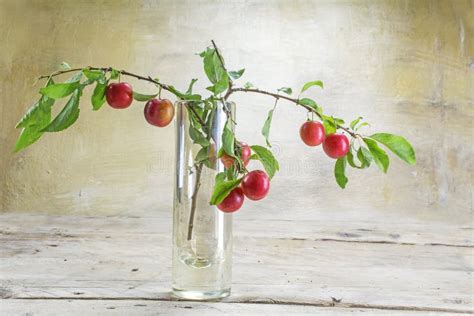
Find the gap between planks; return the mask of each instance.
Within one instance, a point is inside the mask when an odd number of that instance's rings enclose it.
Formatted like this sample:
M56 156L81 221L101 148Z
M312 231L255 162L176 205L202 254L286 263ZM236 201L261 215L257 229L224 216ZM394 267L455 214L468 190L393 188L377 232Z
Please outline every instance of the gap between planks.
M282 240L306 241L307 240L321 242L334 242L351 243L374 244L387 244L391 245L412 246L432 246L449 247L470 248L474 248L474 245L461 245L457 244L437 243L421 243L399 242L394 241L376 240L348 240L344 239L324 238L318 238L314 239L302 238L292 237L294 238L279 238L277 239Z
M286 305L305 306L329 308L335 307L340 308L354 309L355 308L375 310L400 311L425 312L454 313L457 314L474 314L474 310L462 310L446 308L406 306L399 306L377 305L367 304L347 303L337 302L337 299L333 298L332 301L308 302L301 302L278 300L269 298L265 299L261 298L241 298L237 300L228 299L209 301L192 301L176 299L170 296L170 297L159 298L141 297L122 297L118 298L110 297L41 297L26 297L18 298L18 300L68 300L89 301L166 301L189 302L215 303L238 304L256 304L279 305ZM13 300L17 300L16 298L10 298Z

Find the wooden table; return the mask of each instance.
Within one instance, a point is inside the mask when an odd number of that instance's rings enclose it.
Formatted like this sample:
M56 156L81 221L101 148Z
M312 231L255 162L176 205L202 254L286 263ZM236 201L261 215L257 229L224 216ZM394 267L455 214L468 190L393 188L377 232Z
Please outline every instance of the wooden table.
M382 220L356 222L352 220L336 219L329 223L327 218L315 218L290 222L282 220L267 220L262 230L262 223L254 220L239 219L235 221L235 235L232 296L219 302L194 302L173 300L169 294L170 285L171 225L170 214L153 217L91 217L31 215L6 213L0 216L0 315L38 315L177 314L214 315L224 313L235 313L268 315L315 314L433 314L473 313L473 225L427 224L421 220L408 223L387 222Z

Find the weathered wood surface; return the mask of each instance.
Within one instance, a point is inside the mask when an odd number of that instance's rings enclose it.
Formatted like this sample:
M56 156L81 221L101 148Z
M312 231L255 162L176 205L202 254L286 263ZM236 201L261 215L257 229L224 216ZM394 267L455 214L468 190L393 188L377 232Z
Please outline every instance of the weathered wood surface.
M386 223L375 218L372 223L336 220L329 225L321 225L325 218L314 217L311 221L297 220L292 222L267 220L262 228L262 221L236 220L235 231L233 295L219 303L194 303L170 301L171 225L169 216L155 217L93 217L4 214L0 216L0 296L0 314L41 313L56 311L75 311L101 314L116 311L123 314L160 312L181 314L185 312L196 313L208 307L210 313L239 311L260 314L316 313L320 311L338 314L391 312L473 313L474 278L473 227L468 225L434 225Z

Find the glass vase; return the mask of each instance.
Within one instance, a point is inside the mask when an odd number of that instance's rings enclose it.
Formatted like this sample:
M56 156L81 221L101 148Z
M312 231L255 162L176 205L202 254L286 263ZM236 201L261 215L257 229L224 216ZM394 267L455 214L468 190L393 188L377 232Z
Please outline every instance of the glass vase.
M227 113L233 116L235 111L235 104L226 102L225 109L222 103L214 104L212 123L209 136L210 144L207 151L209 159L206 165L196 163L195 159L202 146L194 143L190 134L190 118L196 112L191 112L192 102L178 101L176 105L176 122L177 126L176 151L176 170L173 217L173 238L172 271L173 294L180 298L195 300L205 300L221 298L230 295L231 285L232 251L232 214L222 212L215 206L209 204L217 173L224 171L224 166L217 157L221 144L222 132L227 120Z

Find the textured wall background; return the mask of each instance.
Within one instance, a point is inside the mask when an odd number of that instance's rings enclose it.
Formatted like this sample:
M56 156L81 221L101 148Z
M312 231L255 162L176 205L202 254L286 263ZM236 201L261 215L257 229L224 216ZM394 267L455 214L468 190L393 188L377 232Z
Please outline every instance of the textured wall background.
M372 218L379 215L388 221L415 218L436 221L465 222L472 218L473 142L474 5L471 1L111 1L0 0L0 210L6 212L26 212L130 215L147 212L171 212L172 202L174 128L156 129L144 122L142 104L136 104L126 111L115 111L106 106L94 114L85 94L79 122L65 132L48 135L23 152L13 155L11 150L19 133L13 126L37 97L38 86L32 86L37 76L54 71L60 62L67 61L73 66L108 65L158 77L181 88L192 78L201 78L201 92L206 85L200 58L193 54L202 50L213 38L220 45L230 69L247 68L243 81L247 79L262 88L275 89L281 86L299 87L306 81L320 79L326 84L326 90L313 89L312 95L329 112L350 120L361 114L372 124L372 131L380 130L405 135L417 149L418 165L412 168L393 158L388 175L384 175L374 168L365 171L349 170L349 186L344 190L339 189L333 178L333 161L326 158L321 149L310 149L301 143L297 132L306 115L304 111L282 102L276 111L271 135L283 169L272 183L270 198L258 203L248 203L238 216L242 218L309 218L315 213L327 213L329 218ZM269 98L238 95L235 99L238 103L239 139L261 143L260 128L272 103ZM147 92L152 88L143 82L130 81L138 91Z

